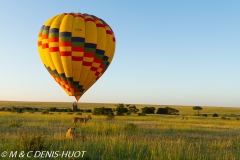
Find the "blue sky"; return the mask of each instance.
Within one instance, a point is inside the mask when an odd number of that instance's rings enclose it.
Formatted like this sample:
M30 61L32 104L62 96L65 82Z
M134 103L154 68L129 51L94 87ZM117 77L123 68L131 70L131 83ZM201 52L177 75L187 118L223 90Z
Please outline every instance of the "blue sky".
M149 1L134 0L130 1L123 0L115 1L104 0L98 1L83 0L61 1L51 1L47 0L35 1L30 0L18 1L9 0L0 2L1 9L0 14L1 23L0 28L0 71L1 75L0 82L0 100L35 101L61 101L71 102L76 99L69 97L51 77L43 65L39 57L37 47L37 38L39 30L46 20L58 14L69 12L78 12L92 14L106 21L114 31L116 38L116 49L114 58L109 68L104 74L82 97L79 102L113 103L152 104L218 106L227 106L240 107L240 62L240 9L240 1L206 0L197 1L183 0L160 1L155 0Z

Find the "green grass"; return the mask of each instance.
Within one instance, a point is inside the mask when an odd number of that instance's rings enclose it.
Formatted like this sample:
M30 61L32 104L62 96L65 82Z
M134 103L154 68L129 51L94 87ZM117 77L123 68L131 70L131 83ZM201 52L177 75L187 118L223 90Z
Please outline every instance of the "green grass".
M174 160L185 159L190 160L197 159L201 160L224 159L239 159L240 155L240 137L239 133L240 127L240 121L235 119L240 113L240 108L208 107L201 107L204 109L200 113L208 114L208 117L194 116L197 112L193 110L191 106L169 106L180 110L180 115L170 116L172 115L157 115L137 116L137 114L126 116L116 116L112 120L108 120L106 116L97 116L91 115L93 119L89 120L86 126L82 124L75 125L76 133L82 134L86 136L85 142L80 141L72 141L64 138L68 128L72 126L71 121L74 116L82 117L88 115L87 113L81 115L62 113L55 112L51 114L41 114L41 112L30 113L28 112L22 113L0 112L0 154L4 151L27 151L34 150L59 151L87 151L82 159L91 159L110 160L114 159L139 160L145 159L154 160L164 160L169 159ZM13 102L8 105L21 106L28 106L36 107L38 106L45 107L54 105L56 107L63 107L68 104L70 108L72 103L65 103L61 104L55 103L34 103L36 102L24 103ZM114 103L107 106L103 104L84 104L87 110L96 107L105 107L114 106ZM221 115L226 115L232 119L229 120L222 120ZM210 117L214 112L220 115L216 118ZM187 116L189 120L182 120L182 115ZM0 104L6 108L6 102ZM135 105L140 108L147 105ZM24 159L30 159L25 157ZM66 159L64 156L62 159Z

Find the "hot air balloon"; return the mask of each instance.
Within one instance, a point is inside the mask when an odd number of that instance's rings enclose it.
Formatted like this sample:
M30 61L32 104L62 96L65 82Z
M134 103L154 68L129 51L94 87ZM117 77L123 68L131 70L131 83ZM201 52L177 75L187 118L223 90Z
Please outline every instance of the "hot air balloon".
M77 13L64 13L55 16L46 21L40 30L38 37L38 51L43 64L50 74L69 96L75 96L77 102L81 97L103 74L109 66L113 58L115 49L115 37L113 31L107 23L101 19L93 15Z

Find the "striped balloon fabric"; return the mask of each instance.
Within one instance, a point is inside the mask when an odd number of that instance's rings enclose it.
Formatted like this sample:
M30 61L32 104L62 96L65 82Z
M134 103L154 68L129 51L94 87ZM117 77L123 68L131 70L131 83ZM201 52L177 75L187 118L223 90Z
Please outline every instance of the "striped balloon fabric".
M70 96L75 96L77 102L83 94L101 77L108 67L113 59L115 48L115 37L113 32L109 25L104 21L96 16L78 13L64 13L55 16L45 22L39 33L38 40L38 48L40 57L45 67L54 79L65 91Z

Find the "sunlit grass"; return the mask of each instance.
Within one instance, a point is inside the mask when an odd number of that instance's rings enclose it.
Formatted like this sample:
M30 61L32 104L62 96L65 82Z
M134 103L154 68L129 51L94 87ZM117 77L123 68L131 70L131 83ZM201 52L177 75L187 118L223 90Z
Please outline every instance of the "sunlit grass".
M51 151L62 151L70 150L72 151L83 150L87 151L85 158L92 159L127 159L125 160L134 159L150 159L154 160L177 159L175 160L184 159L239 159L240 155L240 137L239 133L240 127L240 121L235 119L240 112L238 108L216 108L205 108L200 112L209 114L208 117L194 116L196 111L193 111L191 107L179 107L180 115L155 115L139 116L135 115L125 116L117 116L110 120L105 116L97 116L91 115L93 119L89 120L86 125L80 124L75 125L76 133L82 134L86 136L86 141L72 141L65 138L68 127L73 127L71 121L74 116L82 117L87 116L87 112L81 115L62 113L55 112L52 114L42 114L38 112L31 113L27 112L24 113L0 112L0 151L22 150L26 149L30 141L35 138L42 137L34 146ZM231 120L222 120L220 116L216 118L210 116L213 112L221 115L228 114ZM182 120L182 116L181 112L190 113L183 115L188 117L188 120ZM28 139L23 135L29 135Z

